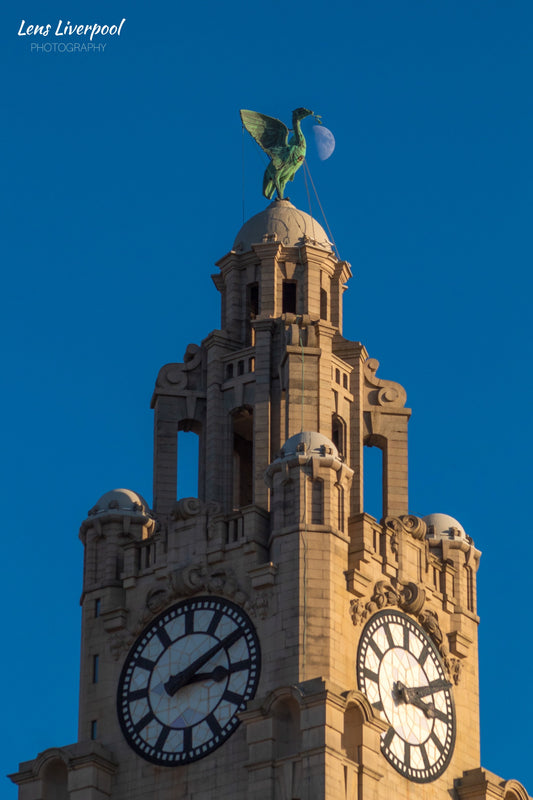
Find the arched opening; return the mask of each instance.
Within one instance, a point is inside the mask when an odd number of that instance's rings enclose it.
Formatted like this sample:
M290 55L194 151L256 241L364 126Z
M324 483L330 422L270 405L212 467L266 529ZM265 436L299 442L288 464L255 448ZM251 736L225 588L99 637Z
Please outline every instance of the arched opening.
M364 503L364 511L377 519L378 521L382 519L384 514L384 482L383 478L384 462L384 457L382 449L378 446L373 446L365 442L366 445L363 451L363 481Z
M278 700L275 704L272 711L273 723L274 745L274 758L278 759L297 754L300 749L300 709L298 703L292 697L289 697Z
M239 507L253 504L253 412L251 408L244 407L233 413L233 507Z
M346 456L346 423L341 417L336 414L333 414L332 419L332 434L331 439L343 460ZM339 379L340 381L340 374Z
M199 497L199 440L200 424L193 420L185 420L180 422L177 437L177 498L190 497Z
M359 762L359 751L362 740L362 732L363 718L361 712L357 707L352 705L346 709L344 716L344 726L341 741L341 746L347 758L355 762Z
M42 783L43 787L43 800L68 800L68 774L66 765L61 759L55 758L49 763L45 765L43 772L43 779Z

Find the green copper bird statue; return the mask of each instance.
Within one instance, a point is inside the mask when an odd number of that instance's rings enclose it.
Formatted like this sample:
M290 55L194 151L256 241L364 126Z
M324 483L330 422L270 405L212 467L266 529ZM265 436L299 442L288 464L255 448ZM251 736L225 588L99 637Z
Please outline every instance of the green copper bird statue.
M293 134L289 140L289 130L280 120L249 110L241 110L240 114L243 125L271 160L265 172L263 182L263 195L271 200L276 190L279 199L283 199L286 183L293 180L295 174L302 164L306 153L306 142L301 129L300 121L308 116L313 116L321 124L320 117L304 107L293 110L292 117Z

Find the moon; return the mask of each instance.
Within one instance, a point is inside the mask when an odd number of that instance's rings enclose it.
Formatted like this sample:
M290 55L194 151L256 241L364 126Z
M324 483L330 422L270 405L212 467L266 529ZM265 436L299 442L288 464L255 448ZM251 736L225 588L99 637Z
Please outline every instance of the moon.
M320 160L325 160L329 158L335 149L335 139L331 131L323 126L319 125L313 125L313 132L318 155Z

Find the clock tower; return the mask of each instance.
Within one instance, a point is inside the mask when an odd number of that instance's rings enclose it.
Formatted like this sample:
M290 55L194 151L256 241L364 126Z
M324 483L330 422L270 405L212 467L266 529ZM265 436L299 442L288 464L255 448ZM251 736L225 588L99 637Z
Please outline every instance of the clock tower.
M162 366L154 388L154 484L152 508L138 493L123 488L107 492L94 504L79 531L85 554L82 599L82 643L78 742L44 751L9 777L19 786L19 800L256 800L529 800L518 781L503 779L480 767L476 583L480 552L457 520L440 513L417 518L408 512L408 410L403 386L381 376L378 363L361 344L343 338L342 297L351 273L349 264L339 259L320 224L285 199L278 199L244 224L213 278L221 299L221 324L199 344L188 344L182 361ZM363 509L364 453L369 446L382 450L383 520L375 520ZM194 433L198 452L198 497L185 497L177 479L188 456L177 449L182 431Z

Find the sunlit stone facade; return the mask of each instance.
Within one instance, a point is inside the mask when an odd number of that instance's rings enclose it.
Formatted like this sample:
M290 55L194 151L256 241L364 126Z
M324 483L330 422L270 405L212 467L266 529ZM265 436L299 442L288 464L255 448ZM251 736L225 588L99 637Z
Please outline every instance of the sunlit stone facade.
M378 377L378 361L342 335L342 296L351 273L349 263L338 259L321 225L283 199L245 223L212 279L221 296L221 324L199 344L188 344L183 360L161 368L154 389L154 508L137 493L122 489L107 492L94 506L79 530L85 553L78 743L46 750L12 776L22 800L179 800L323 800L483 800L528 800L526 791L517 781L505 781L480 767L476 582L480 553L457 521L437 513L422 519L409 515L406 393L400 384ZM379 521L364 512L365 451L367 447L378 447L383 453L383 519ZM179 431L196 433L198 450L198 497L182 497L178 483Z

